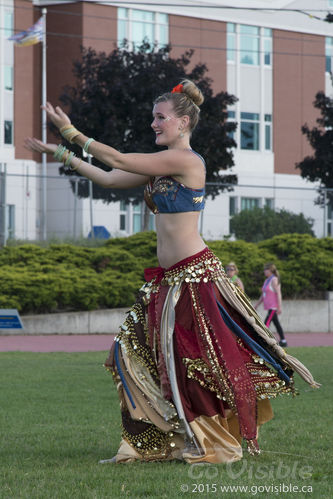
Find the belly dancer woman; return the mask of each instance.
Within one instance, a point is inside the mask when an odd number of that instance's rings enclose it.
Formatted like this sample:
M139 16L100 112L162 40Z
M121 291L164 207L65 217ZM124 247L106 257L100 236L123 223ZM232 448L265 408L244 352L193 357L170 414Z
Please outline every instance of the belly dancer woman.
M156 216L158 267L145 269L145 282L112 347L106 365L117 385L122 417L122 439L116 456L110 461L121 462L181 459L191 463L200 462L219 463L236 461L242 458L242 439L246 441L249 452L255 454L259 452L257 437L259 426L273 417L269 399L281 394L294 392L293 371L297 371L313 387L319 386L305 367L281 348L240 289L230 282L219 259L207 248L198 231L199 215L204 206L205 186L205 163L203 158L190 148L190 136L199 119L199 107L203 101L202 93L192 81L186 80L154 101L152 126L156 144L168 148L160 152L149 154L134 153L126 154L86 136L74 128L66 114L58 107L54 109L50 103L45 106L48 116L68 141L79 145L113 170L106 172L77 158L63 146L44 144L36 139L26 139L26 148L52 154L67 166L106 188L126 188L145 185L145 201Z

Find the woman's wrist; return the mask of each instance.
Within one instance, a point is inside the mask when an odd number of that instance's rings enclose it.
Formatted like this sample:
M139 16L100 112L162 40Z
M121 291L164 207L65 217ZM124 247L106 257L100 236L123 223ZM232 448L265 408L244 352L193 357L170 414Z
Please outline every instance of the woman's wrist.
M85 143L83 146L83 150L88 154L89 154L89 147L91 143L95 141L95 139L93 138L89 138Z
M67 124L58 129L63 137L64 138L72 144L73 143L75 138L79 135L81 135L81 132L76 129L72 124Z
M63 163L66 170L72 171L76 171L79 167L81 164L82 160L80 160L78 164L73 166L72 163L74 159L78 159L73 151L68 150L66 147L61 144L60 144L54 152L53 157L57 160Z

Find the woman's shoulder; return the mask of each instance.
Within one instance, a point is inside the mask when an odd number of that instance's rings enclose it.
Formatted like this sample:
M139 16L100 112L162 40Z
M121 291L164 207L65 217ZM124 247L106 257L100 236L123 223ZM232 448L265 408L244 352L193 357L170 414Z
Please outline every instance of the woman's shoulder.
M189 151L191 152L199 158L205 167L206 169L206 163L204 158L197 152L192 149Z
M154 154L165 155L167 155L172 158L172 157L177 158L182 158L187 161L194 162L199 162L199 164L204 164L205 166L205 161L203 157L196 151L190 148L186 149L166 149L162 151L160 151Z
M206 171L205 165L200 155L194 154L192 150L179 150L178 160L181 165L181 174L176 175L172 175L173 179L174 179L181 184L193 189L203 189L205 185Z

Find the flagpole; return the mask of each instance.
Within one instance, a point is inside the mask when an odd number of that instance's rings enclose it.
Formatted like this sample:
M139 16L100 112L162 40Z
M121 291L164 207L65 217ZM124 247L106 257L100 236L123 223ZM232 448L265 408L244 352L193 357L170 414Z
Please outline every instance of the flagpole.
M42 155L42 240L47 240L47 179L46 175L47 165L47 156L44 152ZM45 106L47 101L47 70L46 47L46 20L47 8L42 8L43 26L42 53L42 105ZM42 140L45 144L47 141L47 115L45 109L42 109Z

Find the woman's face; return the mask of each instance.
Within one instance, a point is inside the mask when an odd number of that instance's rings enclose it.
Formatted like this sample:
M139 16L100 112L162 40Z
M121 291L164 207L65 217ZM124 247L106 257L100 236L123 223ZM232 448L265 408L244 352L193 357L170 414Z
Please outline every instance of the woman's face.
M272 271L269 269L264 269L264 274L266 277L270 277L272 275Z
M230 278L234 276L236 272L236 271L235 267L231 266L227 266L226 268L227 276Z
M163 146L167 146L171 145L179 138L181 125L181 118L179 118L175 115L171 101L165 102L160 102L155 105L153 109L153 121L151 126L154 131L156 135L155 142L158 145Z

